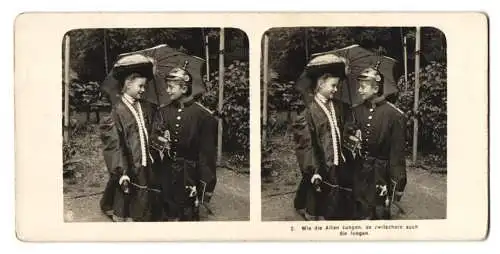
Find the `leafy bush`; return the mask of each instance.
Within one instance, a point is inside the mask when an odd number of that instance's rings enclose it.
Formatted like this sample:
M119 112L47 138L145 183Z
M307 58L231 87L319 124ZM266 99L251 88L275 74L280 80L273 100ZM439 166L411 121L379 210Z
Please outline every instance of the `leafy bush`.
M419 99L418 110L416 114L419 124L418 150L426 155L430 153L436 162L446 163L447 141L447 72L446 65L437 62L433 62L420 70L419 75L420 86L419 89ZM401 92L396 104L399 107L408 115L407 132L408 148L411 149L411 145L413 141L413 121L412 117L416 115L413 111L414 99L415 73L410 73L408 77L408 86L406 91L403 76L398 82L398 86Z
M81 109L87 107L92 103L97 102L100 98L100 90L98 82L89 82L85 83L73 82L70 87L69 93L70 99L70 104L73 109Z
M223 149L226 151L248 154L250 141L249 138L249 70L248 62L234 61L225 69L224 78L224 98L222 111L218 113L223 120ZM212 109L218 109L219 77L219 72L217 71L210 74L210 81L206 83L207 91L201 99L203 104Z
M302 103L299 93L292 87L296 84L292 81L285 83L281 83L275 82L271 83L268 89L268 109L272 110L281 111L296 111L300 103Z
M71 127L71 131L69 134L69 140L63 140L63 176L67 177L72 176L76 170L78 165L71 162L78 158L81 151L81 147L79 145L77 141L76 143L75 137L79 136L81 132L80 131L81 128L78 128L77 126L76 120L72 119L70 122Z
M274 82L270 83L268 90L268 95L267 112L268 110L267 128L268 134L271 135L284 131L289 123L292 112L299 112L304 109L304 104L299 92L294 89L295 82L291 81L286 83ZM282 121L279 116L281 112L287 112L288 116L286 120ZM264 95L262 91L261 96Z
M73 143L71 139L70 141L63 141L63 162L65 162L69 161L75 157L77 152L75 146L74 141Z
M89 124L86 122L80 122L75 118L71 118L70 123L70 131L68 134L68 140L63 140L63 177L72 177L76 171L80 171L93 166L88 159L83 160L87 154L96 148L100 146L100 142L96 142L92 137L98 137L98 125L93 124ZM84 164L91 164L84 167Z

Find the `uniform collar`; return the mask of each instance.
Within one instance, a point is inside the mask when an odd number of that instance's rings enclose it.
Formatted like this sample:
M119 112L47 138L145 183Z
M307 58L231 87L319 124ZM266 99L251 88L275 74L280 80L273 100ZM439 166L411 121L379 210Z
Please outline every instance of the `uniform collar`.
M193 103L194 103L194 99L191 95L190 97L185 98L181 100L178 100L174 102L173 103L174 106L179 108L183 108L189 106Z
M386 100L385 94L381 96L377 97L373 99L364 101L363 105L364 104L367 107L371 108L375 108L379 106L385 102Z

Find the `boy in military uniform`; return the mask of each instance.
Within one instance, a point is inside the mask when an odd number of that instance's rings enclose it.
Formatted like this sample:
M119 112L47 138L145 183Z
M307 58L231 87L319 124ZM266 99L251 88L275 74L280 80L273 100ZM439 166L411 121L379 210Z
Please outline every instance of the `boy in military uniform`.
M353 109L355 121L361 140L360 159L362 159L360 167L355 168L353 189L356 201L356 219L390 219L390 207L393 201L400 199L406 186L405 139L405 125L406 121L403 112L387 101L383 94L384 76L378 71L378 63L375 67L371 67L362 71L358 78L359 86L358 91L364 102Z
M350 193L344 181L346 172L344 167L345 159L342 149L341 139L345 112L349 108L343 103L334 99L334 95L340 82L345 76L345 61L332 55L317 56L306 67L306 73L311 80L309 90L312 94L312 99L306 102L306 109L299 115L294 124L294 131L295 151L299 167L302 173L302 178L295 196L294 206L298 213L308 220L333 220L343 219L348 216L347 205L344 206L347 197Z
M160 107L154 119L153 128L155 143L164 142L165 146L156 146L154 158L158 158L155 167L155 172L163 193L163 213L166 219L174 221L190 221L199 220L199 207L202 202L209 202L216 184L216 168L217 122L211 111L195 101L192 95L192 76L186 69L187 62L184 67L172 69L165 78L167 85L167 92L172 102L168 105Z
M122 93L120 98L113 106L110 116L105 119L100 128L103 145L103 155L110 177L101 201L101 210L115 221L149 221L149 194L147 189L151 179L151 157L148 151L148 132L149 120L147 106L141 102L147 81L153 77L153 64L144 56L137 54L124 57L117 62L114 69L115 78L122 84Z

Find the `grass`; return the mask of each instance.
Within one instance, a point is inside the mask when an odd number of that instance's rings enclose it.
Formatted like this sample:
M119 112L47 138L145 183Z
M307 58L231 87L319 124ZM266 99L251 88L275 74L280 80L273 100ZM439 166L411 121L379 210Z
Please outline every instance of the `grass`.
M288 190L291 188L295 188L296 184L300 181L301 174L298 166L293 147L293 141L291 135L277 136L270 137L268 143L270 150L270 154L266 158L262 157L265 167L271 170L263 177L262 190L265 191L270 189L277 191Z
M107 171L102 154L102 143L99 137L98 128L97 124L87 124L89 125L84 125L80 131L71 137L72 141L73 147L76 152L74 156L75 159L82 159L75 168L72 176L65 179L64 184L66 192L73 192L76 190L83 190L84 193L87 189L103 188L107 178Z

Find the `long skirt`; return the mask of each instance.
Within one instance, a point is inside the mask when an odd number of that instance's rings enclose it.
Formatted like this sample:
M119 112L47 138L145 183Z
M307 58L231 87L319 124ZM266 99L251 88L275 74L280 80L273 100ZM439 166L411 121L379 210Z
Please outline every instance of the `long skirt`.
M101 210L115 221L149 221L151 217L151 199L154 194L149 189L152 175L150 167L143 167L135 173L131 172L127 174L133 184L129 184L129 193L125 193L119 183L120 175L110 174L110 176L100 202Z
M334 167L327 171L322 173L321 175L324 182L320 185L318 190L311 182L312 174L303 174L297 190L294 202L294 207L304 216L306 220L349 220L352 216L352 208L353 206L351 173L343 165L340 167Z

